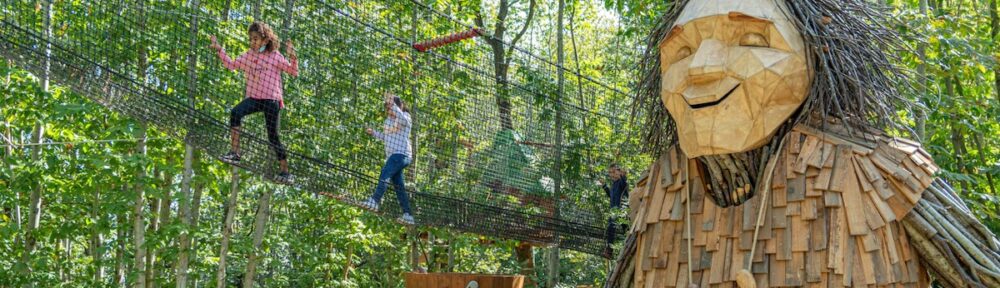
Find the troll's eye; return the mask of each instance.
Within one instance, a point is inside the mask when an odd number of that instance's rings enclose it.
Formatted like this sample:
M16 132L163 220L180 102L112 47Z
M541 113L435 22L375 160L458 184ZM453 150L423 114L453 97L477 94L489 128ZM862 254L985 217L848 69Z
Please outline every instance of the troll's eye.
M674 58L673 62L676 62L684 59L688 57L692 54L692 51L690 47L684 46L677 51Z
M755 47L770 47L765 37L758 33L748 33L744 34L740 40L740 46Z

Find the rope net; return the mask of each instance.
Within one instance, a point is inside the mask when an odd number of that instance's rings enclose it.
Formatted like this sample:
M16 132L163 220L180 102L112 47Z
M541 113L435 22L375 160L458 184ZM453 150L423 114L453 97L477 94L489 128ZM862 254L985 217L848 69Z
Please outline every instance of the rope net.
M595 182L610 162L637 163L628 121L629 94L553 63L538 53L504 43L489 34L420 53L412 47L414 43L474 28L431 6L407 0L357 1L327 0L301 1L233 1L229 8L192 1L55 1L49 24L40 0L4 0L1 5L0 49L7 59L67 86L101 104L189 142L211 155L272 180L361 207L369 199L381 200L378 213L394 218L404 213L398 199L407 199L416 224L539 243L600 255L606 250L607 200ZM494 47L498 42L505 51L506 73L496 74ZM556 155L561 152L561 197L555 197ZM387 190L381 199L372 194L381 178ZM564 70L565 87L560 95L555 73ZM249 25L254 19L267 24L273 33ZM284 38L292 40L296 53L287 50ZM215 35L222 52L209 48ZM395 195L405 181L403 198ZM557 127L563 130L562 141L557 141ZM539 34L537 27L526 34Z

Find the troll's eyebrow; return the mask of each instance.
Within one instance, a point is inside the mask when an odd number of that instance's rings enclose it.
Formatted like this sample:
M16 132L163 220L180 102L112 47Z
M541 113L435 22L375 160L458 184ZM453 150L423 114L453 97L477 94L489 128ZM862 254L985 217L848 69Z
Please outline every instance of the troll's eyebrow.
M730 21L743 22L751 22L773 24L773 21L766 19L752 16L739 12L732 11L728 13L728 17ZM660 44L668 42L674 37L680 34L683 30L682 25L674 25L672 29L667 33Z
M664 43L668 42L674 37L681 34L683 30L682 26L678 25L674 25L672 29L668 32L661 42L661 46L663 42Z
M752 22L764 23L773 24L773 21L766 19L752 16L739 12L729 12L728 17L731 21Z

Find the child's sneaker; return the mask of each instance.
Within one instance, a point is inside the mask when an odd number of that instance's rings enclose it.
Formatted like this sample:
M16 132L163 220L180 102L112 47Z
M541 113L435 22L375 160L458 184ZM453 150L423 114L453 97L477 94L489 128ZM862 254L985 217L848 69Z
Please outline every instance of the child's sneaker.
M294 183L294 176L292 175L288 172L280 172L275 179L275 183L276 182L280 184L290 185Z
M397 223L398 222L404 225L408 225L410 226L415 225L415 222L413 216L408 213L404 213L402 216L397 219Z
M235 165L240 163L241 159L240 155L235 152L231 151L226 154L220 157L219 159L225 163Z
M373 212L378 212L379 210L379 204L374 200L375 199L369 198L358 205L364 209L369 210Z

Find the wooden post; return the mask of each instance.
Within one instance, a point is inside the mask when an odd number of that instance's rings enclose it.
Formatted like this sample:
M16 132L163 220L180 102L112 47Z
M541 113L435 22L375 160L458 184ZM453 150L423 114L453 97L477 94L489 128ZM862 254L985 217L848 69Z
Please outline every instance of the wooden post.
M227 254L229 246L229 241L232 230L233 221L238 191L239 181L239 168L235 166L231 166L231 173L232 177L231 182L231 189L229 197L227 201L223 231L223 238L221 244L219 255L219 264L216 276L216 287L221 288L225 287L226 265Z

